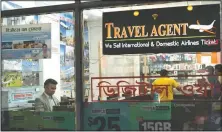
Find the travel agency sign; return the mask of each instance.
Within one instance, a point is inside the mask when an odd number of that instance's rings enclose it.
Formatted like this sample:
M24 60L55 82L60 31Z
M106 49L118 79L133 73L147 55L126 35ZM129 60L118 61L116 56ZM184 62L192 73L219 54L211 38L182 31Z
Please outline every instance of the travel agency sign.
M161 8L157 9L150 9L125 11L113 12L107 12L103 13L103 54L108 55L129 54L152 53L165 53L188 52L220 52L220 4L214 4L212 5L203 5L193 6L193 11L188 11L186 7Z

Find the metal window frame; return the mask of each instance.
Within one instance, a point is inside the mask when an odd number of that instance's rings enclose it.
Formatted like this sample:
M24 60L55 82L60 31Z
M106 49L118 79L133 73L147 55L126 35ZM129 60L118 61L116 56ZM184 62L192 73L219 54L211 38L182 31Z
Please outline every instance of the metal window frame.
M83 66L84 64L82 60L83 58L83 27L83 10L88 9L103 8L107 7L124 6L136 5L147 4L154 4L166 2L179 2L184 0L172 1L150 0L134 0L130 1L125 0L117 1L119 0L114 1L110 0L104 0L88 2L80 2L83 0L73 0L76 2L72 4L57 5L40 7L28 8L9 10L1 11L1 18L17 17L22 16L37 15L53 13L65 12L69 12L72 11L75 17L75 37L74 41L76 45L75 46L75 53L76 65L75 64L76 81L76 130L84 130L84 119L83 121L84 115L84 104L83 95L84 77ZM1 58L0 56L0 60L1 62ZM194 1L196 0L191 0Z
M87 2L81 3L80 0L75 0L75 3L70 4L58 5L49 6L39 7L26 8L9 10L2 11L2 14L1 14L3 18L14 17L24 16L33 15L38 15L42 14L55 13L63 12L74 11L77 7L81 13L82 10L88 9L99 8L111 7L116 6L126 6L138 4L143 4L150 3L154 0L140 1L142 0L128 1L110 1L112 0L106 1L99 1ZM155 3L157 2L160 0L156 0Z

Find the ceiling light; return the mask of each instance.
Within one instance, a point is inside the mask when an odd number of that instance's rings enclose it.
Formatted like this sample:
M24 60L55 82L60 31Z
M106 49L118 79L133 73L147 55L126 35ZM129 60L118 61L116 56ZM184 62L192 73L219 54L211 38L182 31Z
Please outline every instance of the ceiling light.
M192 11L193 10L193 6L192 5L188 5L187 9L188 11Z
M133 15L136 16L140 15L139 14L139 11L134 11Z

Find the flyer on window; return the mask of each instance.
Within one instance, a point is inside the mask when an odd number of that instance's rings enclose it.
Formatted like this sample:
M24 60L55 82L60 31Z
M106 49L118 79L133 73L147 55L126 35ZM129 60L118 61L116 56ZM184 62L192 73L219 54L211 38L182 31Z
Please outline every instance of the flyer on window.
M67 12L69 13L60 13L60 41L68 46L70 46L74 47L74 29L73 31L74 27L74 20L73 13L71 12Z
M32 24L30 25L25 25L7 26L3 26L2 29L2 59L44 59L51 58L51 24Z
M86 21L84 21L84 77L85 81L84 79L85 88L88 89L89 89L90 85L90 81L89 76L90 75L89 70L89 44L88 29L88 25Z
M61 89L64 90L70 90L74 89L74 67L75 58L74 57L74 41L73 43L74 38L74 34L73 25L74 27L73 18L73 13L71 12L67 12L69 13L60 13L60 65Z
M2 86L5 87L21 87L22 85L22 73L18 71L4 71L3 73L2 82Z

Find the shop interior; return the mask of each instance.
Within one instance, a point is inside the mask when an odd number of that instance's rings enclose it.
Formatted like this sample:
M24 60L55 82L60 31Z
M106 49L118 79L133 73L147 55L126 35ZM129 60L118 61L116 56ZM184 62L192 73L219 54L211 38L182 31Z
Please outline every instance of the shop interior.
M121 55L102 55L102 12L121 11L126 10L149 9L154 8L153 5L144 5L142 6L138 6L122 7L112 8L98 9L84 10L83 15L87 21L89 29L89 50L90 54L89 56L90 60L94 60L90 64L90 77L118 77L145 76L149 76L151 79L144 78L143 81L151 83L155 80L155 76L159 76L159 72L161 69L165 69L169 71L169 76L176 76L172 78L177 80L182 86L188 85L192 85L197 83L198 79L202 78L201 74L206 76L207 72L203 70L208 66L214 66L221 63L221 52L209 52L181 53L147 54L129 55L131 54ZM179 6L214 4L219 2L213 1L216 3L210 3L206 1L196 2L182 2L162 4L156 4L155 8L176 7ZM99 92L97 85L102 79L96 79L92 84L93 97L92 98L89 91L88 101L90 102L93 100L98 100ZM118 100L122 100L126 98L122 96L110 98L103 91L100 100L105 100L109 99ZM120 79L128 82L133 85L134 85L137 79L126 79L122 78ZM116 81L120 81L117 79L105 79L112 84L116 84ZM175 89L175 94L182 94ZM186 77L176 77L178 76L188 76ZM94 32L97 32L97 35L94 35ZM137 92L135 96L140 95ZM119 93L121 95L124 93Z
M83 55L84 69L84 87L82 88L84 92L84 102L105 101L116 101L129 99L132 100L153 100L149 97L145 98L141 96L137 87L135 94L126 95L124 91L120 90L120 95L108 96L105 90L101 92L98 87L98 83L105 80L112 84L116 84L120 80L124 81L131 85L137 85L136 82L141 82L152 83L159 75L160 69L165 69L169 71L170 76L176 76L172 77L183 86L188 85L193 85L203 78L203 75L207 75L206 67L222 63L222 59L221 52L175 53L152 54L122 55L102 55L102 12L108 12L147 9L172 7L194 5L199 5L218 4L218 1L191 1L189 2L183 2L163 3L152 5L144 5L117 7L111 7L99 9L89 9L83 10L83 43L84 51ZM35 99L44 92L43 84L46 79L53 78L58 82L55 96L60 101L61 107L54 107L54 112L60 112L66 121L60 126L60 130L74 130L75 123L76 99L76 88L75 57L75 33L74 29L75 27L74 20L75 18L73 12L63 12L59 13L4 18L2 20L2 26L11 26L35 24L42 24L51 23L51 57L46 59L17 59L9 58L4 54L3 50L7 50L2 47L2 100L6 100L2 105L3 111L17 111L16 114L28 111L35 112L34 105ZM4 1L2 5L3 10L12 10L22 8L27 8L74 3L73 1L55 2L33 2L29 1L29 3L20 1L16 2ZM178 99L189 99L182 93L176 90L174 95L178 95ZM50 123L47 128L55 128L56 124ZM11 124L11 129L17 126ZM33 129L31 124L28 129ZM103 77L114 77L109 79ZM72 119L68 120L71 115ZM41 122L40 118L37 122ZM64 128L69 127L68 129Z

